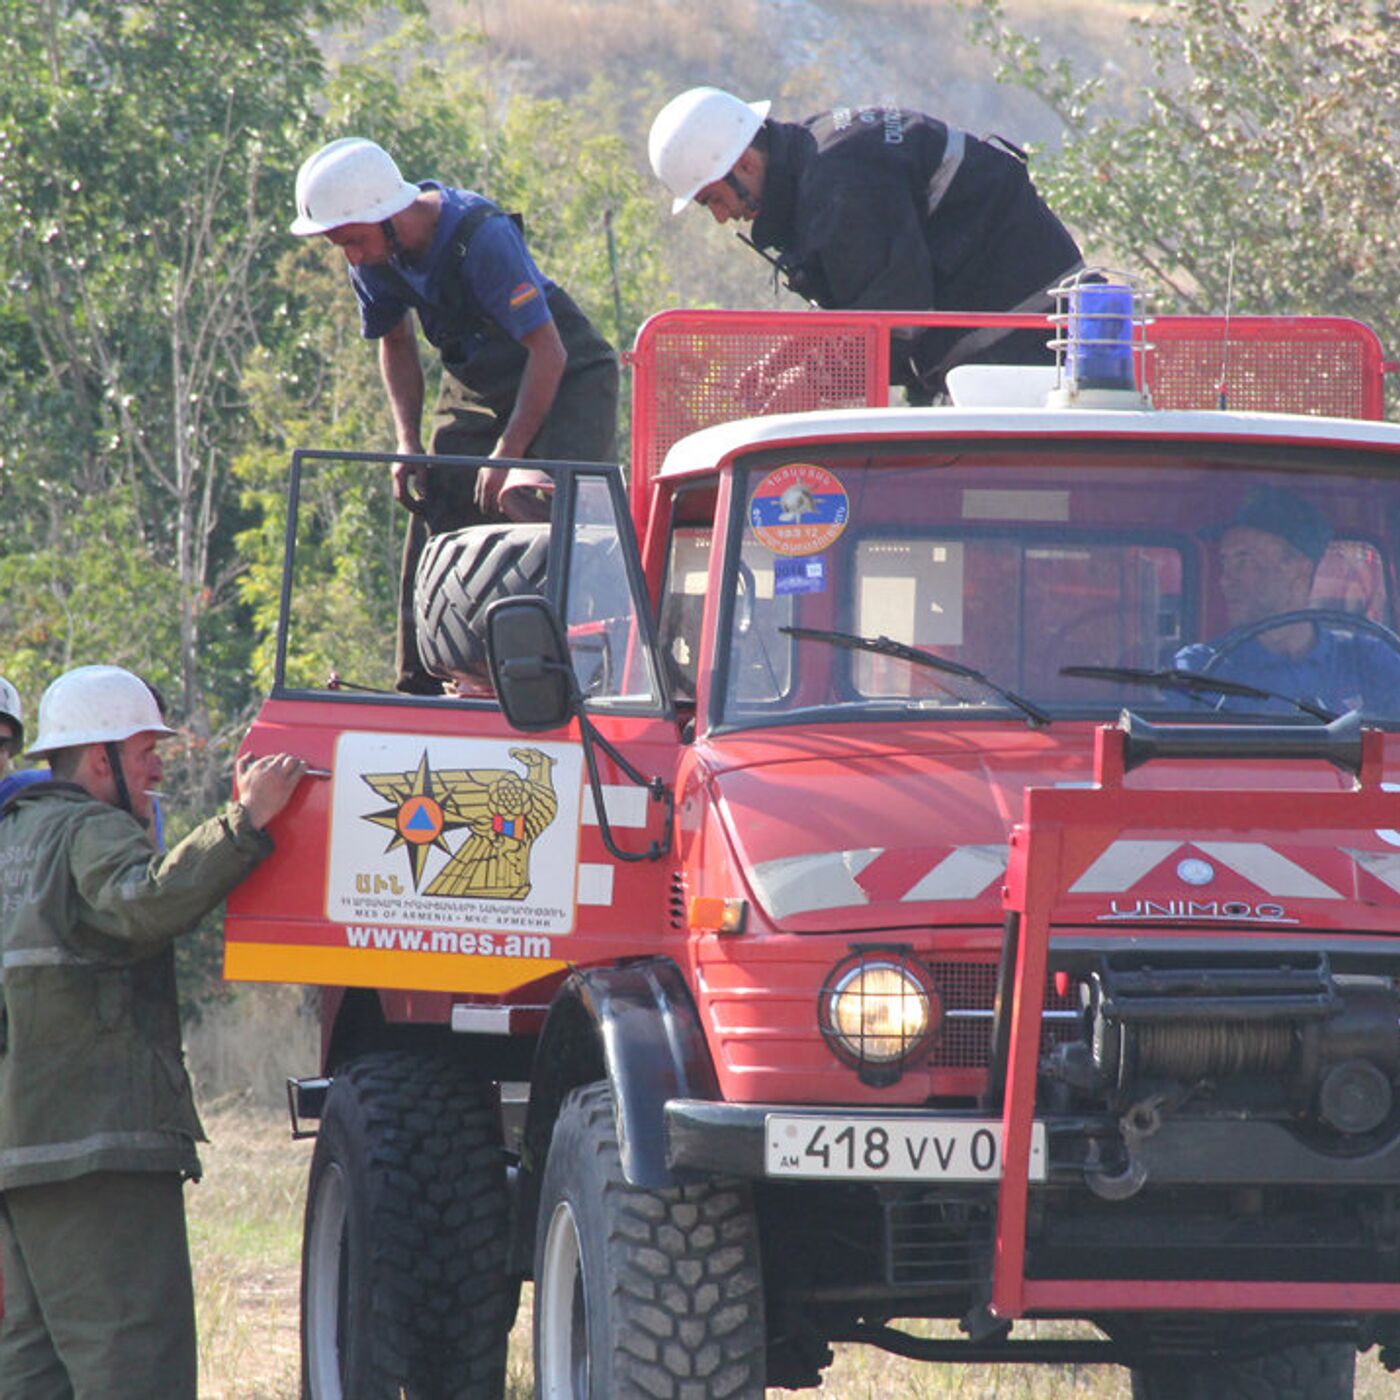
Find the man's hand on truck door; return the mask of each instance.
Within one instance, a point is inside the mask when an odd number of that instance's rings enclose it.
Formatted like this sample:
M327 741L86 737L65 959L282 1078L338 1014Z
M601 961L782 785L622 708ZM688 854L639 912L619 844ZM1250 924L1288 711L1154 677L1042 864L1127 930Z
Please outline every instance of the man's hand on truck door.
M253 826L261 830L287 805L307 770L305 763L300 758L284 753L269 755L257 758L245 753L238 759L235 769L235 798L245 810Z

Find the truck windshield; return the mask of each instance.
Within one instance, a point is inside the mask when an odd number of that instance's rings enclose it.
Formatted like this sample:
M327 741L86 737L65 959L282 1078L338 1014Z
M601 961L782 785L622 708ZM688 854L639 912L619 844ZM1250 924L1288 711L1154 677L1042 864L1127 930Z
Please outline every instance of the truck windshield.
M1232 455L1213 445L1189 456L1184 449L1009 451L855 459L850 453L776 462L771 455L736 471L717 668L721 723L747 726L822 718L1026 719L1006 695L1029 702L1052 719L1110 717L1126 705L1144 713L1209 719L1213 714L1309 724L1354 708L1380 724L1400 723L1400 636L1395 635L1395 564L1400 545L1400 487L1392 456L1374 453L1244 447ZM982 674L991 686L917 664L898 648L825 644L803 628L904 644ZM1182 672L1221 682L1193 684Z

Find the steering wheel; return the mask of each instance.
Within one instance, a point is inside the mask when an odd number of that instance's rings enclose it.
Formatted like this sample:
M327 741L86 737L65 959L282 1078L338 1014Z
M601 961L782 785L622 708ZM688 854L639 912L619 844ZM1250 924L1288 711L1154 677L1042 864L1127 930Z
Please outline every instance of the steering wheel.
M1226 633L1214 646L1214 653L1201 670L1201 674L1213 674L1226 658L1246 642L1261 634L1283 626L1305 622L1351 632L1362 632L1376 637L1400 657L1400 635L1384 625L1362 615L1336 609L1303 609L1277 613L1237 627Z

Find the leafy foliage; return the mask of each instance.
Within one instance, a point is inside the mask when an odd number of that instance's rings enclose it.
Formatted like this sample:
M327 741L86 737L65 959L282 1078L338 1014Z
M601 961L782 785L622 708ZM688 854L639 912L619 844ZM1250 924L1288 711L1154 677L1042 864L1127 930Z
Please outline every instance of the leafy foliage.
M266 192L280 193L322 75L309 24L329 11L306 0L260 0L230 8L213 0L92 6L61 0L0 0L0 53L13 80L0 87L0 238L10 270L0 301L3 342L16 372L0 386L7 485L18 499L0 524L4 550L54 574L51 596L85 596L79 562L89 545L149 563L140 580L114 578L102 605L131 642L119 646L99 629L25 625L50 676L68 664L122 656L147 639L169 644L170 697L195 733L207 738L247 697L236 680L242 647L227 585L234 572L225 493L227 451L242 435L240 363L258 339L273 218ZM98 502L115 533L72 538Z
M527 98L497 101L478 37L429 32L419 0L400 0L398 24L364 0L192 0L176 8L151 0L97 7L70 0L0 0L0 52L13 79L0 89L0 236L8 274L0 292L0 540L8 589L0 606L0 655L31 697L64 666L127 658L161 681L209 767L193 790L217 794L231 736L268 680L282 552L282 503L288 449L300 445L361 450L391 447L388 416L371 349L361 339L340 256L322 240L291 240L285 231L295 166L322 141L355 131L384 141L408 173L481 188L526 213L538 259L622 343L665 293L646 231L652 200L617 139L593 131L581 112ZM402 514L388 504L381 479L330 480L308 513L329 571L317 596L309 590L305 636L345 622L365 650L382 644L381 606L392 597ZM105 580L105 625L88 607L96 578ZM336 660L329 630L314 664Z
M1037 181L1053 205L1082 231L1088 246L1117 264L1146 271L1171 309L1198 312L1223 310L1233 254L1233 309L1243 313L1352 315L1374 326L1388 346L1400 344L1400 312L1394 293L1400 282L1400 157L1390 136L1400 118L1400 13L1386 0L1158 0L1155 12L1137 24L1135 42L1150 51L1154 73L1140 117L1104 113L1098 79L1077 80L1068 64L1044 62L1039 45L1009 29L995 0L976 6L972 27L1002 57L1001 77L1038 93L1065 122L1069 134L1060 153L1037 167Z

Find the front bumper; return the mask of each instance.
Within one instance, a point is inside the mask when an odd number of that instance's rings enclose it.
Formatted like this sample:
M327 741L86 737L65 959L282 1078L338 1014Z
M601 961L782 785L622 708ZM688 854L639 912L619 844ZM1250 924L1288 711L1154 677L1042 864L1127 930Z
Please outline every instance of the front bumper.
M1309 1144L1290 1126L1270 1121L1197 1118L1165 1120L1156 1132L1135 1142L1134 1154L1145 1174L1141 1184L1173 1186L1394 1186L1400 1182L1400 1132L1388 1141L1342 1154ZM769 1115L882 1119L907 1118L936 1127L940 1120L966 1121L967 1111L812 1108L783 1105L744 1105L692 1099L670 1099L665 1108L667 1163L680 1180L719 1176L744 1179L765 1179L766 1124ZM1117 1144L1120 1140L1118 1119L1106 1116L1047 1119L1049 1185L1082 1185L1098 1171L1091 1144ZM904 1176L890 1179L937 1185L937 1178Z

